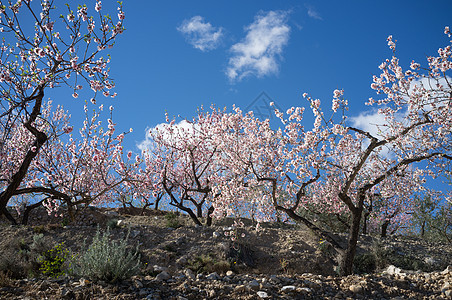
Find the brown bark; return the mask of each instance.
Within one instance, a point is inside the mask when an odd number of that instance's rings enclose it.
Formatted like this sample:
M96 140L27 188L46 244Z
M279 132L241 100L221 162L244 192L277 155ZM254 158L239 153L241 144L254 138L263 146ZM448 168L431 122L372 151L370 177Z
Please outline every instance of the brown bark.
M36 129L33 124L40 113L43 96L44 96L43 87L40 87L36 90L38 94L28 99L24 103L35 100L35 103L32 112L27 120L24 124L24 127L28 130L35 136L35 140L32 146L25 156L17 172L12 177L7 187L0 195L0 212L8 218L13 225L17 225L17 222L7 210L7 205L9 201L14 195L15 192L22 182L27 173L29 167L32 161L37 155L48 138L46 134Z
M359 233L362 213L362 209L358 209L352 213L352 222L349 235L348 244L343 257L341 258L340 265L340 275L349 275L353 273L353 267L354 259L356 252L357 242L359 237Z

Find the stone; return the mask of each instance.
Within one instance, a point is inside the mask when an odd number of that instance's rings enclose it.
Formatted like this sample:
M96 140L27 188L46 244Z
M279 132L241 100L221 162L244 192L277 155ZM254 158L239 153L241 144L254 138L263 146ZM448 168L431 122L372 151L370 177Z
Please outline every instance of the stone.
M269 297L267 293L264 291L258 291L257 293L258 297L263 298L267 298Z
M168 272L164 271L163 271L157 275L156 278L157 281L165 281L170 279L171 277L171 276Z
M220 278L220 276L215 272L212 273L208 275L207 275L206 279L211 280L219 280Z
M234 272L230 270L229 269L226 273L226 276L232 277L230 276L234 275Z
M212 238L216 238L215 239L220 237L222 235L218 232L214 231L212 235L214 237Z
M451 273L452 273L452 265L449 265L445 270L440 273L444 275Z
M133 282L133 283L135 287L135 288L140 289L144 287L143 283L139 280L137 279L136 278Z
M299 288L296 290L302 293L311 293L312 291L310 288L306 287L303 287Z
M351 285L349 288L350 291L356 294L358 294L362 292L363 291L363 287L361 285L357 284L358 285Z
M191 280L195 280L196 279L196 275L194 273L191 269L186 269L184 272L184 273L187 277L188 278Z
M391 275L402 274L402 270L400 268L393 266L395 265L391 265L383 272L389 275Z
M80 286L84 286L90 283L90 281L84 278L82 278L79 280Z
M296 288L296 287L292 285L287 285L289 286L284 286L281 288L281 292L286 293L293 292Z
M436 261L433 257L426 257L424 260L425 263L429 265L433 265L437 262Z
M310 280L305 280L303 281L304 285L305 285L310 288L317 289L315 288L319 288L319 284Z
M237 285L234 289L235 292L240 292L238 293L246 291L246 286L244 285Z
M445 282L441 288L441 291L444 292L450 289L451 289L451 285L450 282Z
M164 271L168 271L168 268L157 265L154 265L153 267L153 271L157 273L163 272Z
M188 261L187 262L187 258L186 256L182 256L176 260L176 262L177 264L182 266L186 265Z
M260 285L258 281L254 279L255 280L253 280L248 283L248 287L252 290L256 290L255 291L259 289L260 287Z

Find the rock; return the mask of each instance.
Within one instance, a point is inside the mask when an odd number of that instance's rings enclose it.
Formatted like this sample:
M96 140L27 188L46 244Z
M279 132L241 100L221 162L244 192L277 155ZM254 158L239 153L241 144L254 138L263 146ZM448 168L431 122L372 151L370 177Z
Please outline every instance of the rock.
M186 256L182 256L176 260L176 263L179 265L183 266L187 264L188 263L187 258Z
M258 281L254 279L255 280L250 281L248 284L249 289L257 291L255 290L258 290L260 287L260 285Z
M234 289L235 292L240 292L238 293L246 291L246 286L244 285L237 285Z
M277 284L280 283L280 279L275 275L270 275L270 280L275 283Z
M444 292L444 293L446 297L451 298L452 296L452 289L450 289Z
M441 288L441 291L444 292L450 289L451 289L451 285L450 282L445 282Z
M81 287L82 285L82 287L90 283L90 281L84 278L81 278L79 281Z
M226 273L226 276L230 277L235 274L234 273L234 272L230 270L229 269Z
M64 287L61 291L61 298L64 299L74 299L75 297L75 295L73 291L71 290L69 290L65 288Z
M188 278L191 280L195 280L196 279L196 275L194 273L191 269L186 269L184 272L184 273L187 277Z
M425 263L429 265L433 265L437 262L436 261L433 257L426 257L424 260Z
M171 276L168 272L164 271L163 271L157 275L156 278L157 281L165 281L170 279L171 277Z
M445 270L440 273L444 275L452 273L452 265L449 265Z
M135 287L135 288L140 289L144 287L143 283L139 280L138 279L134 279L133 282L133 283Z
M163 272L164 271L168 271L168 268L159 266L158 265L154 265L153 267L153 271L157 273Z
M287 293L292 292L296 289L296 287L292 285L287 285L289 286L284 286L281 288L281 292L283 293Z
M257 294L260 298L267 298L269 297L267 293L264 291L258 291Z
M349 288L350 291L356 294L358 294L362 292L363 291L363 287L360 285L351 285Z
M220 278L220 276L215 272L212 273L208 275L207 275L206 279L209 280L219 280Z
M310 288L317 289L315 288L319 288L319 284L310 280L305 280L303 281L304 285L305 285Z
M218 232L214 231L212 235L214 239L215 238L218 238L222 235Z
M385 273L389 275L403 274L401 269L397 267L393 266L395 265L391 265L382 273Z
M303 287L299 288L296 290L302 293L312 293L312 290L310 288L306 287Z

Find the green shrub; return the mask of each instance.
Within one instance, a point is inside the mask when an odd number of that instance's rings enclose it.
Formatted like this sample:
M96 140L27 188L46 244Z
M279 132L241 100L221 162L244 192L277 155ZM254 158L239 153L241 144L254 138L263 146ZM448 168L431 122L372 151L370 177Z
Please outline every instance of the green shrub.
M64 247L64 242L56 245L51 249L45 252L37 261L42 265L39 269L43 274L52 277L57 277L61 276L65 274L64 267L65 263L67 260L69 255L69 251Z
M176 213L171 212L165 215L166 223L166 227L172 228L176 228L174 229L181 227L181 225L179 221L178 217Z
M71 266L74 268L72 270L75 275L85 276L93 280L102 280L112 282L125 279L137 273L140 267L140 256L138 253L138 248L134 251L128 249L127 243L129 232L125 239L118 241L112 241L108 226L107 229L101 236L99 228L97 231L90 246L78 257L73 257Z
M18 240L13 242L8 249L1 253L0 254L0 272L7 274L11 278L17 279L29 277L30 278L35 276L41 273L42 261L48 251L52 249L52 245L49 240L45 238L42 233L33 236L33 241L30 245L23 239Z
M376 267L376 258L374 254L372 253L365 253L360 255L356 255L354 259L354 272L359 274L366 273L371 273L375 271Z
M0 287L4 287L9 286L12 282L11 278L10 277L10 273L9 271L3 272L5 271L0 271Z
M109 219L106 223L106 226L111 229L118 228L121 226L118 226L118 222L119 220L115 218L111 218L113 219Z
M216 272L220 274L230 270L231 266L231 263L225 260L217 260L214 254L211 253L207 255L202 254L188 261L188 265L187 267L196 273L204 273L202 272L209 273Z

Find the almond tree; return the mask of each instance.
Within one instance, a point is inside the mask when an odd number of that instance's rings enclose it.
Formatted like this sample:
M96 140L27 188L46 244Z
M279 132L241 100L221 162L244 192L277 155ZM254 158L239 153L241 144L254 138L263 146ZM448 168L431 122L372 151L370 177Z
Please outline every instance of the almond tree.
M33 136L33 142L22 157L16 158L19 162L10 177L1 179L2 191L0 195L0 212L8 218L12 223L16 222L6 208L11 198L24 179L31 164L49 138L48 133L38 130L36 123L40 117L44 94L46 90L61 86L71 87L73 97L77 98L84 81L94 92L93 103L97 93L101 92L106 96L116 96L108 91L115 86L109 78L107 65L109 60L100 56L101 52L112 46L117 35L123 32L124 14L120 3L118 10L118 21L114 22L110 17L102 15L102 2L97 0L94 9L96 17L88 15L89 9L86 5L79 6L75 12L68 6L65 16L60 15L60 22L56 22L54 1L42 0L38 3L26 0L0 1L0 28L3 37L0 49L0 110L1 146L11 141L12 129L18 126L24 126ZM34 22L34 29L23 27L25 20ZM0 165L2 169L7 162L2 160Z
M438 50L439 57L427 57L428 66L424 68L412 61L409 70L404 72L395 56L379 65L382 72L379 77L375 76L372 88L385 97L379 100L369 99L368 105L379 105L378 114L384 116L386 123L380 126L378 135L350 125L346 115L348 102L343 98L343 91L334 90L330 118L321 110L321 101L304 94L310 105L315 117L313 128L307 131L302 124L304 108L291 108L284 114L276 110L284 125L284 131L272 131L266 123L256 120L251 114L243 115L239 110L224 117L222 137L224 147L217 158L237 180L234 185L230 182L218 188L221 192L219 199L214 205L226 207L234 204L236 195L250 184L267 183L269 194L261 199L263 208L272 203L274 208L284 212L295 221L302 222L329 240L341 255L339 266L341 273L347 275L353 273L353 262L365 205L374 194L380 193L386 200L397 194L397 200L411 195L412 189L422 188L424 175L434 176L447 172L451 157L452 109L452 90L451 79L447 74L452 67L451 59L451 45ZM348 244L345 250L297 212L307 203L314 203L333 211L347 211L350 215ZM389 201L383 205L389 209L397 205L395 201ZM395 43L390 36L387 44L395 52ZM293 197L281 198L282 192ZM444 32L450 37L449 27Z
M211 203L214 197L212 186L220 179L221 171L212 159L218 154L218 150L214 143L213 137L215 132L211 131L221 118L221 112L214 110L210 113L199 112L197 117L190 121L184 120L177 124L174 120L149 131L153 142L144 154L146 162L146 173L151 174L159 173L160 180L157 184L166 194L169 199L169 205L181 210L188 214L196 225L202 225L200 218L206 217L206 225L210 226L212 222L212 215L214 208ZM153 187L157 183L153 182L149 186Z
M66 206L70 219L74 219L74 208L91 205L112 204L118 198L117 189L123 185L134 186L136 178L135 173L140 162L132 162L123 156L122 143L126 133L115 134L115 125L110 116L107 128L103 129L100 119L100 112L94 112L90 117L85 105L86 118L84 126L79 132L80 138L74 137L68 114L60 106L53 112L49 103L43 111L42 117L35 122L36 128L42 132L51 132L50 138L30 165L22 184L13 192L13 196L33 194L35 198L42 197L39 201L30 205L16 201L17 206L21 207L24 214L22 221L25 225L30 210L40 205L44 205L50 214L55 213L62 204ZM7 143L3 159L11 163L6 168L2 169L2 177L7 178L16 168L18 163L16 157L22 157L33 142L33 136L23 127L18 127L13 130L11 142ZM112 115L112 106L109 111ZM99 111L103 109L101 104Z

